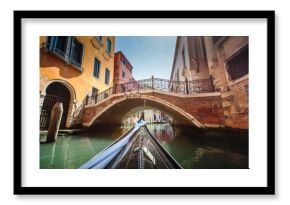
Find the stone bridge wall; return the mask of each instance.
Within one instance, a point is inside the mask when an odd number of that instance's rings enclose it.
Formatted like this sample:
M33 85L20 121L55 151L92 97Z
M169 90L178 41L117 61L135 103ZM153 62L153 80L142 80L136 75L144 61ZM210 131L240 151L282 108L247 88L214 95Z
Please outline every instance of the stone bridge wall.
M83 122L84 123L90 123L96 115L97 115L102 112L105 108L111 104L116 100L123 98L123 95L116 95L118 96L113 96L101 102L94 106L89 106L85 107Z
M107 99L95 105L85 107L84 117L83 121L83 125L87 126L93 124L91 123L96 123L96 116L98 116L111 106L109 105L117 104L111 107L115 107L119 106L118 109L108 111L112 113L111 114L112 123L115 124L121 123L119 118L117 116L117 114L122 114L122 111L127 111L136 105L138 105L137 100L140 99L139 105L142 105L143 100L141 101L142 98L146 98L148 104L158 109L165 110L170 106L174 109L173 107L175 106L193 117L205 126L220 126L224 125L224 113L220 94L218 93L197 94L184 96L179 94L170 93L166 93L158 91L154 91L148 92L139 93L132 97L125 97L125 94L119 94L111 96ZM179 115L180 111L173 110L172 115ZM185 123L181 122L178 124L187 124ZM150 100L150 99L154 99L154 102ZM118 120L114 121L117 117Z
M216 95L210 94L198 94L190 96L178 97L181 95L169 95L157 92L155 92L151 94L145 94L143 95L148 95L156 97L166 101L180 108L194 117L201 123L205 125L223 125L224 123L223 113L223 109L220 95L214 94Z

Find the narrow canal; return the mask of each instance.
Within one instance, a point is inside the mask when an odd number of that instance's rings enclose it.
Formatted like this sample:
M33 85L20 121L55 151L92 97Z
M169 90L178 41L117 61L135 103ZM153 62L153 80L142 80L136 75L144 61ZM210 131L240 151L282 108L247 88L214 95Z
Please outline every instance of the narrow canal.
M243 169L248 168L248 132L239 130L227 129L212 129L204 133L184 127L173 127L169 124L148 124L147 126L150 131L161 143L164 147L179 163L183 168L194 169ZM60 135L55 143L45 144L40 144L40 168L45 169L53 168L57 169L68 168L77 168L110 144L130 128L118 128L107 127L106 129L98 130L92 130L87 132L71 135Z

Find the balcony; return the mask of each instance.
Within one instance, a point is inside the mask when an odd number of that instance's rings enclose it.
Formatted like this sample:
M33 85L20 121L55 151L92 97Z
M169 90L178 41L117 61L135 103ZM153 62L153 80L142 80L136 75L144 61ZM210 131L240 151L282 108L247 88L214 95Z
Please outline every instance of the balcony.
M47 42L46 44L44 44L43 48L45 52L48 52L55 56L63 61L64 61L65 65L69 65L75 68L81 72L83 72L82 66L81 63L78 62L78 60L73 58L73 56L69 56L66 51L59 49L55 47L51 47Z

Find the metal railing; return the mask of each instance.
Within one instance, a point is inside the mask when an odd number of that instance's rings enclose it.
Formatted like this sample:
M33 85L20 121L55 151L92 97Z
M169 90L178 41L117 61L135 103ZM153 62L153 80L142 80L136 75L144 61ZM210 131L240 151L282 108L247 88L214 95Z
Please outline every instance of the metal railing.
M187 79L184 81L172 81L164 79L156 78L152 78L125 83L121 84L117 84L113 86L94 96L87 96L85 103L85 105L92 105L104 100L113 94L132 92L136 92L145 91L149 90L175 93L187 95L195 93L205 93L214 92L215 90L212 77L211 76L207 79L201 79L189 81Z
M215 92L216 90L213 84L213 79L211 76L207 79L203 79L188 81L187 79L184 81L172 81L164 79L156 78L151 78L142 80L127 82L129 83L117 84L93 96L87 96L83 102L73 114L73 118L75 123L81 122L83 118L84 107L87 105L93 105L98 103L104 100L114 94L123 93L131 93L150 90L182 94L185 95L189 95L195 93L204 93Z
M48 126L49 116L46 110L41 110L40 113L40 130L48 129L47 128Z
M86 105L95 104L107 98L113 94L115 94L114 91L114 87L111 87L98 94L93 96L87 96L86 101L85 105L86 103Z
M52 54L61 59L67 64L69 64L76 68L80 71L82 72L83 70L82 65L74 59L73 58L73 57L64 51L48 43L44 43L43 45L42 43L42 48L46 51Z

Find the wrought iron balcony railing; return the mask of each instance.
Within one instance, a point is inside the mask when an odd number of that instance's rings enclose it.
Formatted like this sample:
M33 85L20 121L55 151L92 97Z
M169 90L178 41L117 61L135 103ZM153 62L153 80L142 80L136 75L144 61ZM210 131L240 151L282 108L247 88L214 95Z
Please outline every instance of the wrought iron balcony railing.
M54 47L48 43L44 43L42 46L43 49L45 49L45 51L50 53L62 60L67 64L69 64L75 68L82 72L83 70L82 65L65 51L62 50L56 47Z

